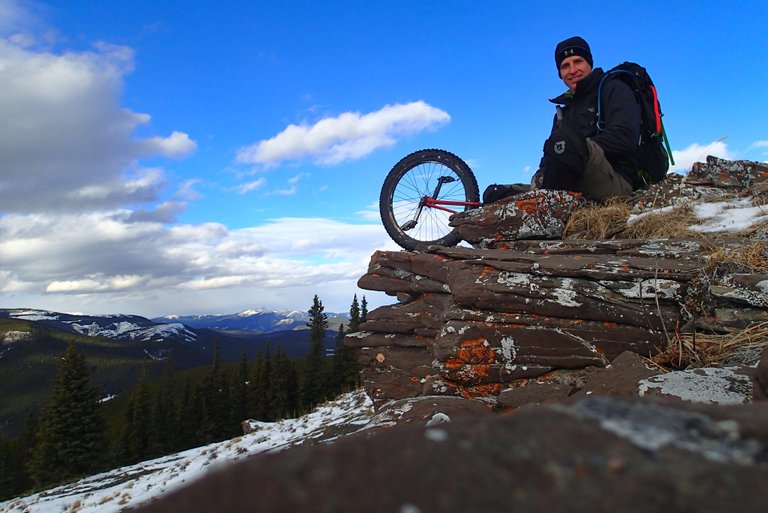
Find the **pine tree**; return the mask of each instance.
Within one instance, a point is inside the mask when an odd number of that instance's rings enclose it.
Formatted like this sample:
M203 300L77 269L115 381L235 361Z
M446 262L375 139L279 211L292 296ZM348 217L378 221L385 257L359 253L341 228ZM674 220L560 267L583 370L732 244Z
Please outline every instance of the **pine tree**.
M34 483L25 464L32 456L36 442L36 435L39 429L37 417L34 413L30 413L22 433L15 440L0 442L0 501L20 495L33 487Z
M346 335L343 323L340 323L336 337L331 374L329 380L332 396L336 396L344 390L344 366L345 362L343 340Z
M336 350L334 356L334 380L337 386L336 394L357 388L359 385L360 366L357 360L357 353L354 349L344 345L344 338L346 334L343 331L343 326L340 326L338 337L336 343ZM358 301L357 296L355 293L350 309L350 316L349 327L347 333L354 333L360 330L360 326L363 321L362 316L367 314L367 305L363 296L362 308Z
M275 420L292 417L298 411L297 393L297 382L295 370L293 365L282 350L278 349L271 369L270 382L271 391L269 406L270 417Z
M311 320L307 325L310 329L310 350L305 359L303 377L301 388L301 405L303 409L309 410L326 398L327 392L323 367L325 333L328 328L327 316L324 312L324 308L319 298L315 294L312 307L308 311Z
M105 433L106 423L100 406L98 393L90 382L91 370L86 364L85 356L77 351L74 342L70 342L66 351L62 356L52 397L45 408L41 419L37 445L30 463L31 474L38 485L52 484L75 477L91 473L99 469L106 446Z
M368 311L368 307L366 299L364 295L362 298L360 310L360 323L363 323L367 321Z
M232 397L231 401L232 407L232 420L239 424L248 418L248 410L250 390L249 371L247 352L243 351L241 357L240 363L236 372L231 387Z
M142 461L154 455L154 434L151 401L148 379L146 365L144 365L141 372L138 386L134 393L134 404L133 411L132 430L129 434L129 440L130 456L133 461Z
M174 416L177 410L176 401L176 382L174 366L171 357L166 362L165 373L154 398L153 413L155 441L158 454L167 454L173 451L178 445L177 435L178 431Z
M272 420L269 415L268 407L271 393L269 380L271 371L271 353L269 343L266 348L266 356L263 356L261 350L257 351L256 357L252 367L251 379L252 383L252 391L248 417L255 420L264 421Z
M360 306L358 302L357 296L355 293L350 309L350 319L348 328L348 332L353 333L359 330L359 326L361 321L361 311Z
M135 414L136 395L131 393L126 408L123 414L123 422L116 448L114 450L116 460L122 465L136 462L133 444L134 432L134 427L133 423Z
M177 406L176 422L176 437L177 445L176 449L183 449L194 447L199 441L197 434L200 424L200 402L194 386L188 377L185 381L182 393L182 397Z
M221 367L221 360L219 343L217 342L215 348L212 366L200 389L202 401L202 423L200 435L204 443L208 443L226 438L235 433L230 421L231 407L230 400L229 385Z

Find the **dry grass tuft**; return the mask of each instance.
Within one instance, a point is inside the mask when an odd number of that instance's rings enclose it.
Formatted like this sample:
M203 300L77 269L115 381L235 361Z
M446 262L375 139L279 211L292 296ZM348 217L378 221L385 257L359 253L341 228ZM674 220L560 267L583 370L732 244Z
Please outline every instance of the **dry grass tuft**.
M749 269L751 272L760 273L768 272L768 246L765 241L756 241L750 245L731 249L721 248L709 254L705 268L705 271L715 269L723 265L737 265Z
M626 223L632 207L625 201L618 199L613 199L601 204L591 204L574 210L570 215L563 236L575 236L586 239L606 239L612 237L626 228Z
M672 238L693 237L701 237L701 234L690 230L690 227L700 223L699 219L695 216L691 207L686 205L686 206L675 207L670 210L659 213L650 213L642 215L628 225L622 234L625 238L634 239L642 239L658 237Z
M703 234L691 231L690 227L700 223L690 206L682 206L656 213L649 213L639 216L630 223L627 222L631 212L631 205L622 199L614 199L601 204L592 204L576 209L571 213L565 229L564 238L603 239L618 237L632 239L643 239L660 237L669 238L702 238Z
M725 335L694 334L677 334L667 348L649 359L652 363L661 367L678 369L708 367L717 367L725 365L754 365L758 361L763 350L768 344L768 322L763 322L749 327L739 332Z

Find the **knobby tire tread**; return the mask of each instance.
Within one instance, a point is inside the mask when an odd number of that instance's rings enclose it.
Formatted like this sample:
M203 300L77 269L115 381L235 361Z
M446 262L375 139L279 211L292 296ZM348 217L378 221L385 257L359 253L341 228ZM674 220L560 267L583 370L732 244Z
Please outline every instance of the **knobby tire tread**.
M394 208L394 195L400 181L412 170L423 164L434 164L442 166L452 171L459 180L465 196L461 200L471 202L479 202L479 190L476 179L470 168L462 159L450 152L438 149L425 149L411 153L400 160L389 172L381 189L379 205L381 218L387 232L396 243L407 250L414 250L419 246L433 245L448 246L454 246L461 240L454 230L450 230L443 236L432 239L423 239L412 237L400 228L395 217ZM429 187L433 189L436 184L436 179L434 183L429 182ZM465 206L463 210L467 210L476 207ZM456 208L461 212L461 206ZM447 217L445 223L447 230Z

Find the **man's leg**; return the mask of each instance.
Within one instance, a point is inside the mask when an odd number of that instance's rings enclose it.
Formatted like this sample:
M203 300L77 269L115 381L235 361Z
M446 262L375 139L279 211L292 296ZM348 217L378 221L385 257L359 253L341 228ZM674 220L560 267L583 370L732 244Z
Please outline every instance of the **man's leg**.
M593 200L602 200L610 197L621 196L630 196L632 193L632 186L618 173L613 168L607 160L601 147L591 139L587 139L587 144L589 155L584 171L578 185L579 189L583 193L586 198Z

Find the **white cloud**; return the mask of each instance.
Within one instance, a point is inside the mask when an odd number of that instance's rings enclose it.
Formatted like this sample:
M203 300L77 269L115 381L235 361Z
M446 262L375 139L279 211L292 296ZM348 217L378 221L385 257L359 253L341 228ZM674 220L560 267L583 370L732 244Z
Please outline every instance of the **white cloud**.
M695 162L703 162L706 158L709 155L725 159L732 159L734 158L729 151L727 146L724 142L725 137L706 145L700 145L695 143L682 150L673 150L673 156L676 164L669 169L672 171L687 172Z
M16 39L25 39L29 37L23 31L33 29L38 23L37 17L32 9L40 9L40 5L30 2L22 7L21 2L16 0L0 0L0 35L7 35Z
M163 170L142 170L138 164L140 158L159 156L180 158L194 151L196 145L187 134L177 131L166 137L137 138L133 133L138 127L149 122L150 116L125 109L120 104L124 76L133 68L133 51L125 47L98 43L91 52L41 50L26 39L22 46L17 38L0 38L0 81L3 85L0 106L0 210L4 212L64 211L84 211L94 208L109 208L157 200L163 183ZM3 8L16 4L5 2ZM0 14L7 22L9 16Z
M195 142L185 133L174 131L168 138L157 137L153 137L144 141L145 152L150 155L162 155L173 158L182 158L188 156L196 150L197 146Z
M238 186L234 189L241 194L245 194L249 192L260 189L262 187L266 184L266 178L262 177L258 179Z
M292 160L311 160L318 163L330 165L361 158L380 148L393 145L398 137L436 128L448 122L451 118L447 113L422 101L418 101L405 104L388 105L378 111L366 114L354 112L346 112L334 118L325 118L312 125L290 125L276 136L241 149L237 157L239 162L269 166Z
M354 213L361 219L369 221L380 222L381 216L380 217L379 205L377 201L375 201L367 205L366 205L364 209Z
M396 249L378 222L364 225L340 223L323 219L276 219L261 227L233 230L219 223L174 224L187 203L202 198L194 188L202 183L194 178L175 185L176 191L166 199L167 177L163 169L143 167L140 160L153 157L181 158L196 150L196 143L185 133L173 130L170 135L138 137L137 128L145 130L151 116L121 107L125 75L133 70L134 51L122 46L99 44L89 51L57 51L55 34L40 40L48 29L14 1L0 0L0 187L0 307L31 306L63 311L157 315L168 312L169 304L178 313L193 313L239 311L244 303L275 308L311 303L311 294L319 293L328 309L335 304L345 310L374 249ZM322 141L306 150L315 158L357 153L380 144L379 140L438 125L447 115L422 103L389 107L365 116L352 114L314 126L309 135ZM267 181L263 177L234 189L244 193L265 187ZM301 172L288 180L286 191L295 190L309 175ZM368 304L377 304L372 293Z
M750 148L768 148L768 140L758 140L751 145Z
M94 303L114 305L110 310L151 315L167 314L168 305L174 305L177 313L237 310L250 299L255 306L309 305L312 294L317 293L328 307L346 308L356 290L356 282L366 269L372 252L377 249L396 249L379 222L368 224L348 224L321 218L280 218L262 226L233 230L217 223L171 225L139 219L135 212L116 210L82 214L13 214L0 217L0 252L3 256L3 268L0 274L0 306L17 307L34 298L35 306L68 311L92 311ZM368 296L373 307L375 293Z

